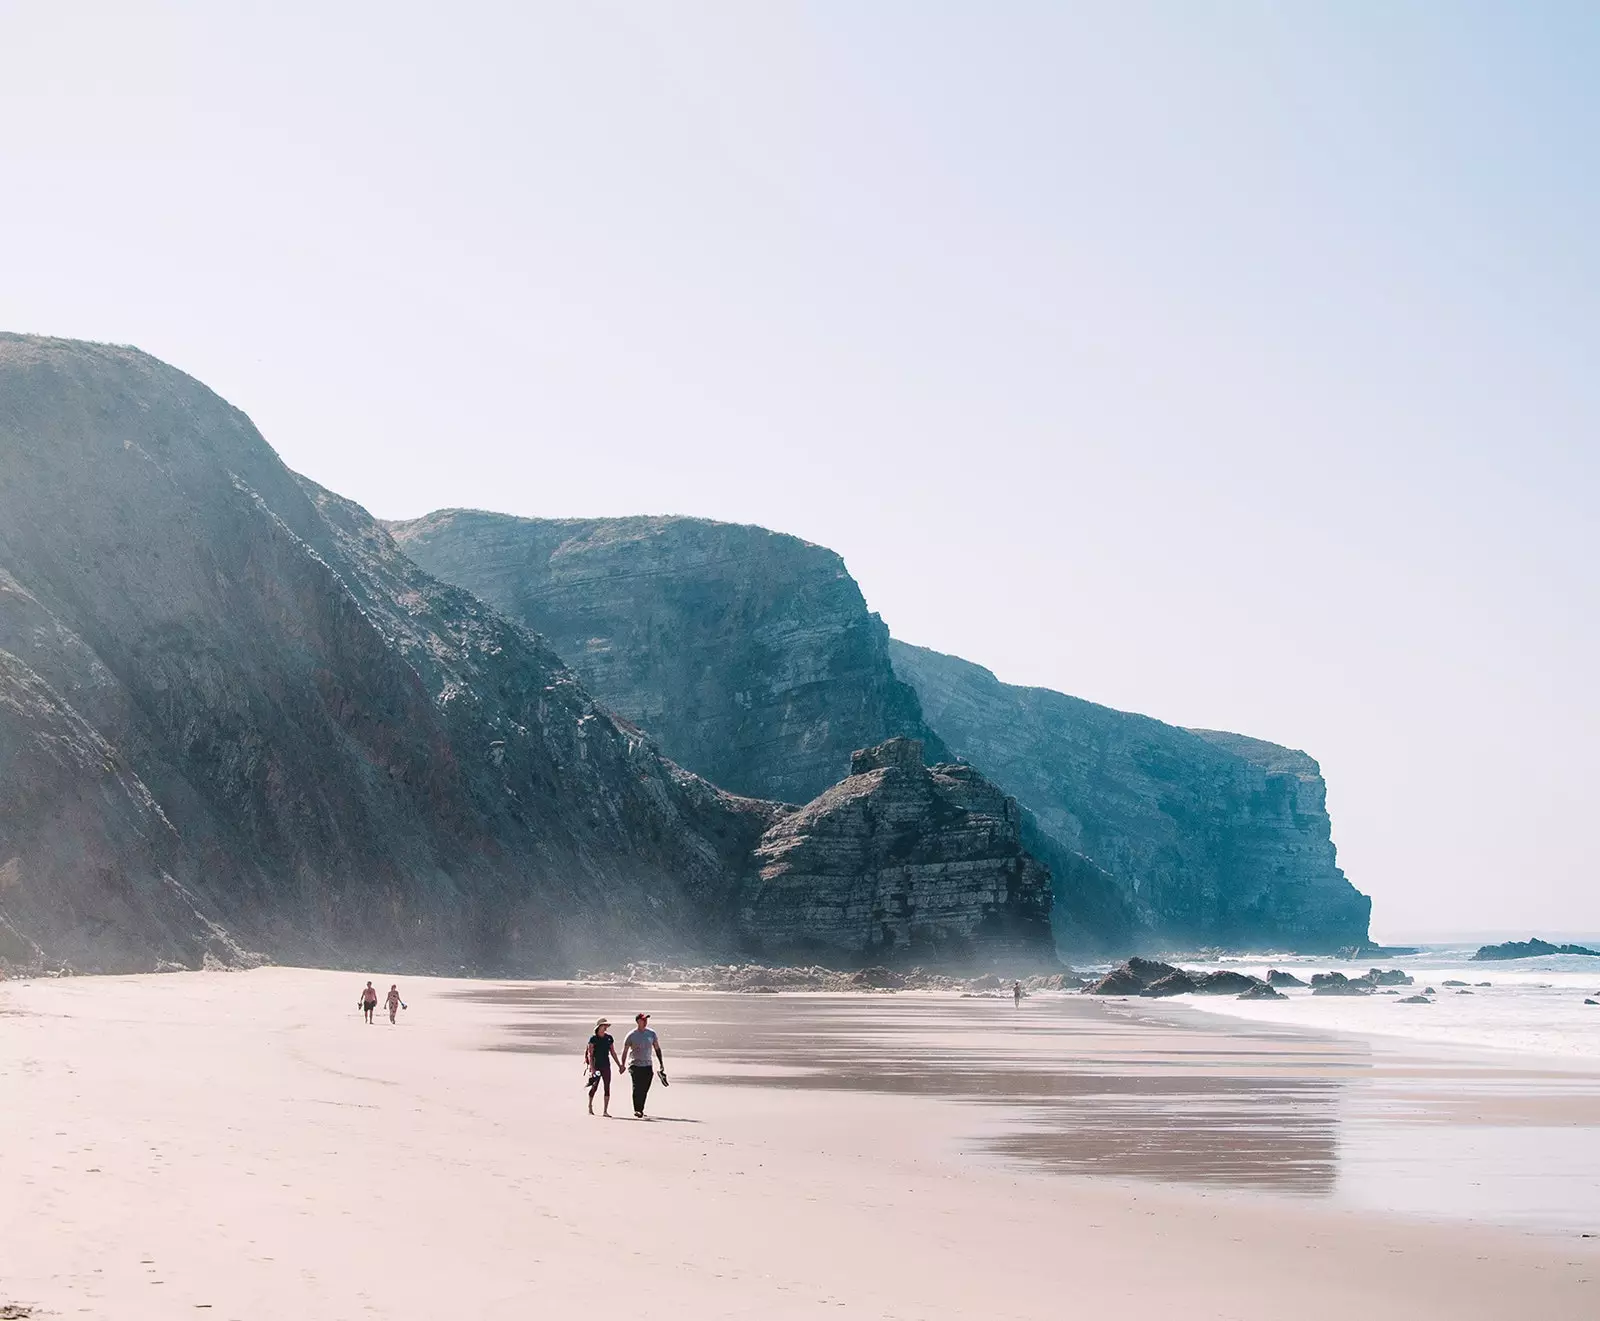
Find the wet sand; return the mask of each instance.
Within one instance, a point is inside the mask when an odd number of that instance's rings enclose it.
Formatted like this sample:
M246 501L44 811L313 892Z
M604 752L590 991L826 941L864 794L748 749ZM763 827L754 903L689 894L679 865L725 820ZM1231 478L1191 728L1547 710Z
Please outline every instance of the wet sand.
M982 1105L966 1149L1061 1173L1276 1193L1354 1206L1577 1233L1600 1229L1600 1074L1485 1052L1412 1048L1217 1018L1187 1006L1036 993L1019 1013L1008 998L925 994L761 996L625 990L621 995L660 994L681 1020L680 1049L704 1059L701 1077L720 1084L915 1095ZM505 986L462 994L509 1010L504 1048L561 1054L571 1022L618 1000L617 990L547 986Z
M1177 1308L1187 1317L1591 1318L1600 1312L1600 1240L1593 1239L1600 1078L1521 1062L1439 1058L1062 996L1010 1001L940 996L722 995L640 988L407 981L401 1025L364 1026L354 1008L361 977L268 968L257 972L0 984L0 1301L68 1317L525 1317L567 1308L618 1307L669 1317L815 1316L823 1306L875 1317L1054 1317L1064 1311ZM622 1029L639 1003L655 1011L674 1085L651 1093L652 1122L588 1117L578 1057L598 1012Z

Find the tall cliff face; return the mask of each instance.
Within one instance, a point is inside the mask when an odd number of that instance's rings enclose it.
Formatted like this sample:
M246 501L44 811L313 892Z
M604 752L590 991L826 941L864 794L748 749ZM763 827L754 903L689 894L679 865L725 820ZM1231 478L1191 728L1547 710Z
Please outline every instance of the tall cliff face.
M131 349L0 335L0 959L111 969L246 958L252 948L286 958L346 958L369 953L397 962L537 968L583 957L732 937L734 901L755 843L778 809L728 796L665 761L638 731L618 725L544 643L473 597L423 574L361 509L296 479L239 412L184 374Z
M433 573L470 589L548 636L602 701L658 738L667 754L731 789L794 801L815 797L842 775L850 749L899 735L923 739L931 762L959 754L1019 799L1023 842L1055 875L1055 927L1065 947L1092 951L1171 943L1281 944L1309 949L1334 948L1364 940L1369 902L1345 882L1335 863L1320 774L1309 757L1241 736L1187 731L1054 693L1007 688L978 666L892 642L833 552L762 529L667 517L570 522L447 510L394 528L398 544Z
M1306 754L1239 735L1182 729L1047 690L1007 686L977 664L897 642L890 644L897 672L917 689L928 719L958 755L975 763L1033 814L1047 839L1038 851L1048 859L1051 843L1090 862L1120 886L1136 943L1214 944L1321 951L1364 942L1371 901L1354 889L1337 866L1320 767Z
M764 835L756 855L760 870L743 894L740 922L748 937L765 952L874 960L965 957L981 950L1043 960L1051 954L1049 872L1022 848L1018 806L969 766L944 764L925 768L920 741L896 739L855 753L849 776L807 805L783 817Z
M792 802L808 801L847 773L851 751L896 735L921 738L936 761L944 750L922 718L915 694L892 672L886 631L835 552L766 529L686 518L646 517L593 520L542 520L467 511L444 511L390 527L400 547L427 571L472 592L548 639L601 702L650 733L676 762L733 792Z

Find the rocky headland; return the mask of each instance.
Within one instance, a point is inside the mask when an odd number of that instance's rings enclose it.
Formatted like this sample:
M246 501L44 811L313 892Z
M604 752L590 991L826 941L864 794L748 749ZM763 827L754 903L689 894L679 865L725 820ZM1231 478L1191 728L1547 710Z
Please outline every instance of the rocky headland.
M932 762L959 756L1020 801L1022 843L1053 875L1055 933L1064 950L1094 952L1215 945L1332 950L1366 945L1369 904L1337 868L1320 769L1308 755L1238 734L1185 730L1055 693L1011 688L977 666L893 641L834 552L765 529L684 518L545 520L449 509L391 527L400 545L427 569L474 592L548 637L600 699L656 737L666 754L733 791L783 799L809 799L844 775L849 750L898 735L922 739Z
M1040 831L1060 850L1086 859L1115 882L1138 942L1148 947L1285 948L1317 953L1366 944L1370 903L1338 869L1320 768L1307 754L1236 734L1183 729L1048 690L1001 684L990 671L966 661L895 641L890 648L896 670L918 693L926 717L957 755L977 765L1035 816Z

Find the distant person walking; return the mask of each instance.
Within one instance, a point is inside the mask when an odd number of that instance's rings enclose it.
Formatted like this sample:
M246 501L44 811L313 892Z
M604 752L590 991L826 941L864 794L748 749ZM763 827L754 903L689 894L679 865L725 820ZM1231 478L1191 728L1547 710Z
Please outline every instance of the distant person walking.
M379 997L372 983L369 979L362 992L358 1003L362 1011L365 1021L370 1024L374 1021L373 1016Z
M611 1064L615 1061L620 1072L622 1066L617 1054L614 1039L609 1033L610 1021L602 1018L597 1021L594 1033L587 1043L584 1059L587 1081L589 1114L593 1115L593 1102L597 1089L603 1085L603 1117L609 1117L609 1105L611 1089Z
M1013 989L1014 1006L1019 1009L1023 996L1023 990L1019 980L1013 983Z
M396 985L392 984L385 1001L389 1016L389 1020L392 1025L396 1022L397 1011L404 1006Z
M646 1102L655 1074L653 1062L659 1062L662 1085L668 1085L662 1052L657 1034L648 1027L649 1015L642 1012L636 1015L636 1029L625 1038L620 1063L627 1066L631 1077L635 1118L643 1118Z

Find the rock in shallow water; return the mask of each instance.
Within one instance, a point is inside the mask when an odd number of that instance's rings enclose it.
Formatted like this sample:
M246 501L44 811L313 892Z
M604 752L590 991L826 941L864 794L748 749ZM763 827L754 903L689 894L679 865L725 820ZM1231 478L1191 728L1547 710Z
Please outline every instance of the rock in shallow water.
M1312 994L1316 996L1354 996L1371 995L1375 988L1365 980L1353 980L1338 972L1313 975L1312 981Z
M1148 998L1163 998L1186 994L1210 995L1237 994L1266 986L1260 979L1230 970L1200 972L1180 969L1164 963L1134 957L1088 988L1088 993L1107 995L1141 995Z
M1474 961L1505 961L1518 959L1564 955L1569 956L1584 956L1600 958L1600 951L1573 944L1554 944L1535 937L1523 942L1506 942L1501 944L1481 946L1472 957Z
M1084 990L1086 994L1119 996L1138 995L1148 986L1181 971L1172 965L1134 956Z

